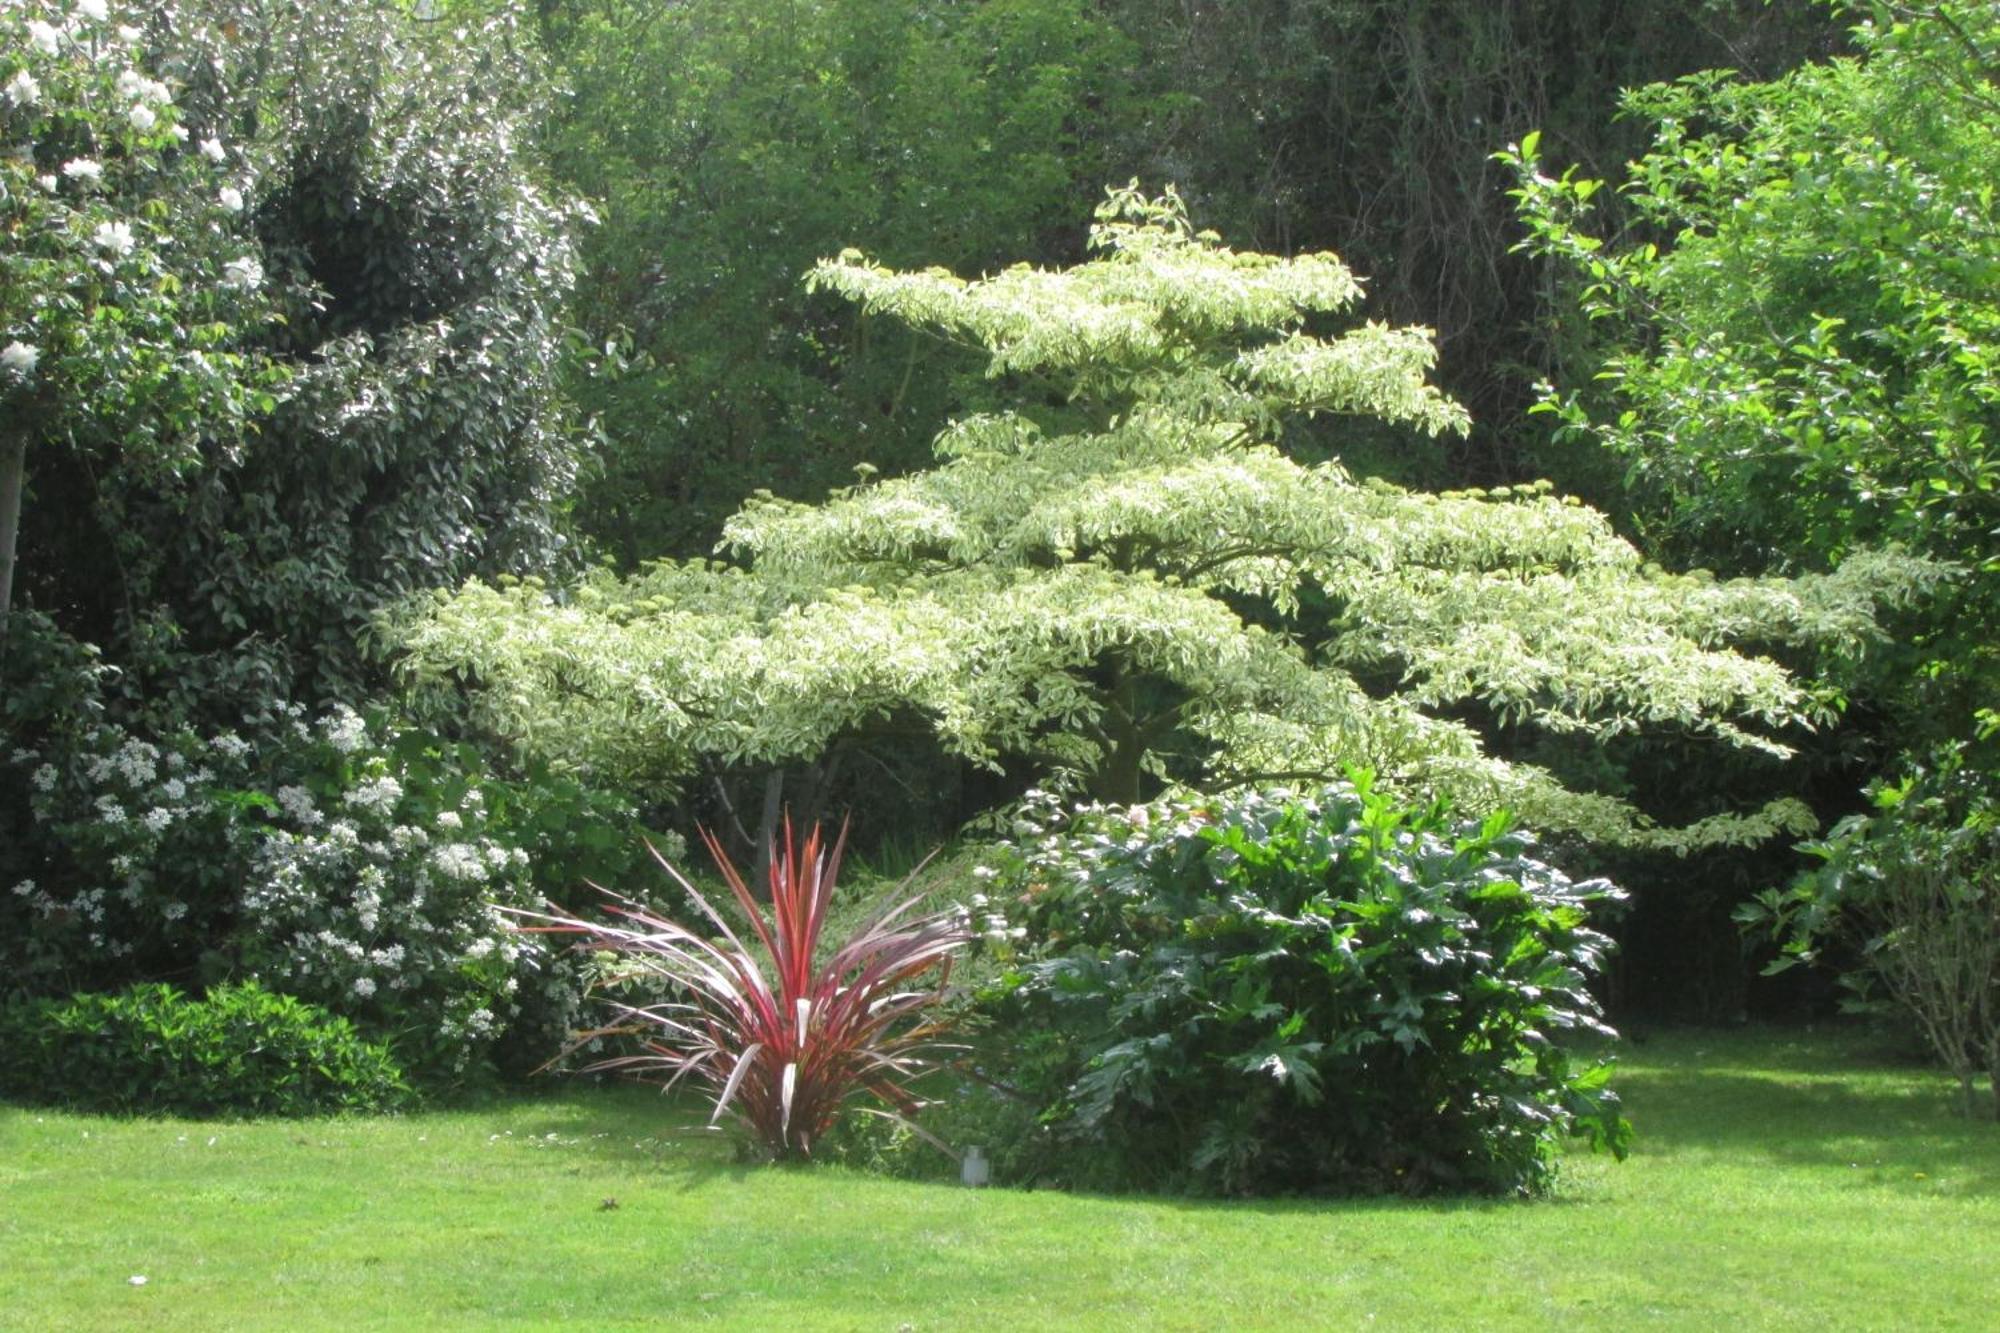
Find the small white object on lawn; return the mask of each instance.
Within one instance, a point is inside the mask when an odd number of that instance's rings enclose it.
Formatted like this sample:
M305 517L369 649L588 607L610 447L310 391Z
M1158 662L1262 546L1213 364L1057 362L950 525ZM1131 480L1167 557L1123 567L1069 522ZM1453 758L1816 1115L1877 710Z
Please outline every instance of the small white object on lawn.
M145 1275L132 1275L128 1280L128 1284L137 1287L147 1285L148 1279Z

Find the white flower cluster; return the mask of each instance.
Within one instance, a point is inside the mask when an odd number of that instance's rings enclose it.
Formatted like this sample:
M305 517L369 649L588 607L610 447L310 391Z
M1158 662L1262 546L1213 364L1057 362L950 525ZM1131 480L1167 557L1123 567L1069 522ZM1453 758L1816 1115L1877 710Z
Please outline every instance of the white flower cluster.
M100 726L67 756L18 751L11 760L26 774L33 812L74 855L74 865L21 876L0 899L0 938L14 921L33 933L43 954L77 965L146 950L199 950L219 925L241 942L243 964L271 985L353 1015L429 1031L441 1064L476 1060L518 1011L520 978L532 970L550 980L553 1008L574 1012L575 996L548 973L549 951L510 931L494 905L537 906L527 852L492 835L486 803L457 776L407 762L357 714L341 708L304 727L306 741L258 748L234 733L151 739ZM272 792L266 801L243 798L261 788Z
M13 762L27 767L31 817L52 827L84 873L50 874L48 886L15 891L33 911L41 930L59 937L66 932L92 951L117 959L174 932L190 911L181 894L188 878L166 852L181 827L212 812L216 774L210 767L189 763L189 755L111 726L99 726L83 737L82 749L58 762L33 753L17 752ZM201 753L198 741L183 737L173 743Z
M26 112L29 139L8 150L31 163L39 153L64 152L32 177L36 188L14 197L27 208L28 225L16 229L22 237L59 238L70 254L48 270L61 278L75 260L136 276L135 260L151 252L166 261L180 248L167 239L184 235L182 219L154 219L151 211L163 202L211 200L223 215L241 215L249 187L248 159L238 154L230 172L231 150L213 133L199 141L198 154L176 155L170 145L192 141L170 85L150 69L139 16L147 12L172 25L172 7L117 5L110 0L5 0L0 3L0 49L11 55L0 90L0 111ZM49 345L48 328L27 322L0 318L0 392L33 379ZM255 253L217 259L201 279L224 291L255 293L267 280ZM25 292L17 314L43 307ZM155 283L134 290L160 295L165 289ZM193 274L174 274L185 284Z

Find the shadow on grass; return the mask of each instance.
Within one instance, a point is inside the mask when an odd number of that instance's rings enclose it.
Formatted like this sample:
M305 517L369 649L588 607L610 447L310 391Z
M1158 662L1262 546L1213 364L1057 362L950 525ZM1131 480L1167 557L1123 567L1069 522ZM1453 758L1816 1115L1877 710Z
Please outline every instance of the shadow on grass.
M1755 1163L1856 1172L1856 1184L1873 1183L1876 1174L1921 1179L1950 1173L1958 1191L2000 1197L2000 1124L1958 1115L1956 1086L1939 1074L1907 1068L1866 1070L1830 1065L1816 1052L1796 1064L1768 1058L1753 1072L1692 1067L1658 1067L1623 1071L1616 1082L1637 1132L1637 1152L1648 1155L1708 1154Z

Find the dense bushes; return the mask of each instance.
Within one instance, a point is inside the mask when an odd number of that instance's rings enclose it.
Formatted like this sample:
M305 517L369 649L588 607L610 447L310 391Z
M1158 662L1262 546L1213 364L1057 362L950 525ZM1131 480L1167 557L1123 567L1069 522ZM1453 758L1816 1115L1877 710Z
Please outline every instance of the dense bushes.
M506 11L447 30L384 0L267 5L251 0L37 4L0 21L0 160L0 516L22 513L15 609L0 625L1 998L253 975L391 1037L413 1074L456 1078L480 1068L506 1028L545 1048L563 1031L575 988L546 974L495 922L486 900L536 904L530 857L546 853L545 874L607 859L559 824L630 828L630 810L567 781L528 774L529 801L487 784L472 752L431 735L372 731L339 705L381 703L386 673L368 635L371 615L402 594L480 573L549 571L571 550L563 522L587 439L555 389L571 347L561 315L574 276L572 238L588 211L540 188L521 146L545 88Z
M538 856L552 891L573 887L560 875L581 872L617 881L634 849L630 808L548 775L522 785L492 782L471 747L337 708L309 724L299 715L257 745L233 731L148 736L107 722L13 759L37 836L0 853L11 891L0 895L0 960L16 993L55 993L120 985L131 978L252 976L351 1018L365 1031L389 1038L412 1075L455 1080L477 1072L510 1031L524 1061L543 1059L560 1044L576 1008L578 983L570 967L507 929L495 907L542 905L532 872Z
M1585 985L1601 963L1605 940L1585 926L1587 905L1617 896L1605 882L1574 883L1529 855L1529 841L1498 821L1454 826L1440 809L1402 810L1362 783L1307 796L1250 794L1031 818L996 879L991 907L1020 932L1018 960L984 1004L996 1023L984 1073L1024 1095L1037 1123L1015 1116L1012 1141L997 1144L1002 1175L1112 1188L1181 1188L1219 1192L1533 1190L1548 1182L1561 1136L1581 1133L1621 1154L1630 1132L1606 1086L1610 1066L1575 1047L1609 1034Z
M363 1040L349 1022L311 1004L249 984L216 988L199 1000L163 985L139 986L118 994L82 994L0 1008L0 1097L96 1112L186 1115L302 1115L390 1110L405 1103L409 1091L386 1047Z

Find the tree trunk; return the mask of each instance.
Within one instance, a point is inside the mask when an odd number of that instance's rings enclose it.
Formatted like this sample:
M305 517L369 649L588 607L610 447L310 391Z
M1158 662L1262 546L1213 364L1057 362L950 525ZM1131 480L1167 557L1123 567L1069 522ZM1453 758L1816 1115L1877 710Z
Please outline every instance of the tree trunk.
M755 876L751 886L754 892L761 895L768 884L782 808L785 772L782 767L776 767L767 774L755 856Z
M1106 715L1101 725L1107 749L1090 781L1091 794L1098 800L1112 805L1129 806L1140 803L1143 780L1143 762L1147 749L1147 737L1136 716L1138 696L1136 684L1121 663L1117 669L1107 702Z
M27 438L24 432L10 431L0 438L0 669L4 669L5 653L16 562L16 547L21 509Z

